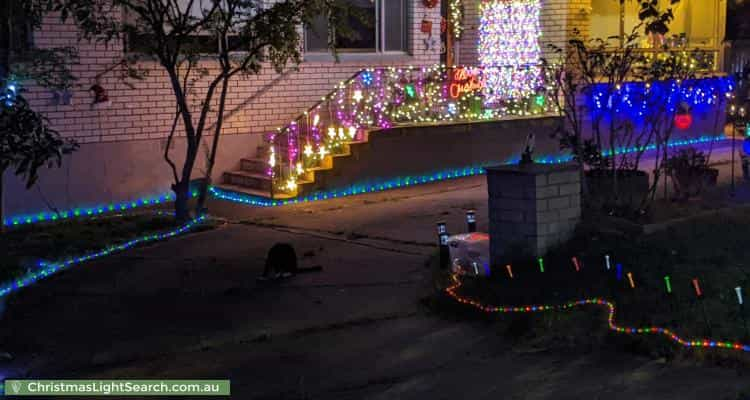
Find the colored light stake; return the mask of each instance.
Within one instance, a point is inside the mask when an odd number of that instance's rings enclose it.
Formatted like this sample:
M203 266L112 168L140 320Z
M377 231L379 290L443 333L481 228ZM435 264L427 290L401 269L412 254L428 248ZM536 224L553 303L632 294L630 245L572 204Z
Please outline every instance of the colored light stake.
M616 264L616 278L618 281L622 280L622 264L618 264L620 263Z
M742 291L742 288L740 287L736 287L735 290L737 296L738 302L739 305L743 305L744 303Z
M539 257L541 258L538 258L538 263L540 270L540 272L544 273L545 272L543 258Z
M605 255L605 257L606 269L609 270L611 269L610 258L610 256L609 255Z
M693 279L692 282L697 297L701 297L703 293L702 292L698 279Z
M576 272L580 272L580 264L577 258L578 257L572 257L572 261L575 268Z
M507 266L506 264L506 269L510 278L513 279L512 267L509 263Z
M627 275L631 288L635 288L635 282L634 284L633 274L630 272L628 272Z
M672 293L672 289L671 285L670 278L669 276L665 276L664 279L667 293L670 294Z

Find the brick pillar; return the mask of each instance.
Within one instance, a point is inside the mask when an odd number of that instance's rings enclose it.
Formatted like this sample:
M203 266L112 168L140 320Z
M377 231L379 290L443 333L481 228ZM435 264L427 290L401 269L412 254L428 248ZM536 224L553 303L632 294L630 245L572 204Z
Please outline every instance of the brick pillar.
M490 244L490 259L493 266L507 260L511 252L522 252L526 255L535 257L543 255L552 247L570 239L581 216L581 178L578 166L572 164L556 165L533 164L528 166L511 165L486 168L489 198Z

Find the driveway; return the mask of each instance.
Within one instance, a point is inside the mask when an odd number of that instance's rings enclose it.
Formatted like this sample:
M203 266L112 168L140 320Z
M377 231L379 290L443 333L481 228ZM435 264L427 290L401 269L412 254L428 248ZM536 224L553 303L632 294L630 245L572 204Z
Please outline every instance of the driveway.
M670 364L600 348L584 354L562 349L532 349L510 343L487 323L452 321L432 315L419 301L430 294L432 283L426 260L436 252L436 221L445 219L451 232L464 231L464 210L476 208L480 230L486 230L486 189L482 176L386 192L278 208L262 209L212 201L210 211L228 221L221 228L122 253L75 268L16 294L2 322L2 347L15 357L0 365L0 373L10 377L143 378L231 378L233 398L248 399L546 399L666 399L742 399L740 393L750 393L750 379L744 371L685 363ZM254 278L261 273L267 249L277 242L293 243L305 266L322 265L323 272L299 275L279 284L259 285Z

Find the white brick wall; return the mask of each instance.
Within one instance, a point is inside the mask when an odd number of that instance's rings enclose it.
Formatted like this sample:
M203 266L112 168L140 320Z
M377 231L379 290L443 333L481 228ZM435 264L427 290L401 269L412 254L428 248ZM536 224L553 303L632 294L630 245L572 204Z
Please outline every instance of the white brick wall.
M78 43L75 27L51 16L46 18L41 30L35 33L35 41L39 47L78 46L80 53L80 63L74 66L74 73L79 78L74 89L73 105L51 105L52 94L46 90L32 87L29 96L36 108L46 113L55 127L65 136L73 138L82 143L126 141L164 138L170 129L174 108L172 91L162 67L146 61L140 65L149 71L145 81L134 81L132 89L117 79L115 71L101 77L100 83L107 91L112 104L107 108L94 110L90 107L93 97L89 89L95 82L95 77L119 59L123 53L122 43L99 44ZM427 36L420 31L422 19L433 21L433 35L439 35L440 20L439 7L428 9L424 7L421 0L412 0L410 14L409 55L393 57L387 59L376 57L367 61L317 62L303 62L297 72L291 68L279 76L270 66L263 69L259 75L236 78L231 84L227 108L230 115L225 121L223 134L260 134L271 131L289 121L330 91L335 85L364 67L396 65L430 65L440 62L439 45L427 51L422 40ZM200 83L205 87L207 79ZM207 62L206 67L211 68L211 63Z

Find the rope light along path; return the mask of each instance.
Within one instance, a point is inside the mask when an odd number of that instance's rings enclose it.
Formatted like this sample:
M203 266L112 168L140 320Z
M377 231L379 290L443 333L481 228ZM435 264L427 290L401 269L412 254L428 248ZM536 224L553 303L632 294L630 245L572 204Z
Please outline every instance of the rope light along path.
M136 238L121 244L110 246L104 249L91 253L82 256L72 257L64 261L52 262L41 261L37 263L38 270L30 272L5 284L0 285L0 297L8 295L62 270L70 268L71 266L119 252L123 251L136 245L163 240L179 235L191 229L201 222L205 220L206 216L200 216L172 230L155 234L143 236Z
M83 206L67 210L56 212L51 212L47 211L24 215L18 215L6 218L2 222L4 226L11 227L15 227L43 222L57 221L97 216L112 213L127 211L147 206L151 206L173 201L175 197L173 193L169 192L161 195L140 198L128 201L115 202L107 204L102 204L95 206ZM190 193L190 197L197 197L198 193L194 191Z
M379 183L363 184L355 184L343 189L312 193L306 196L282 200L276 200L224 190L213 186L209 187L209 193L217 199L259 207L273 207L305 203L362 194L379 192L387 190L443 181L447 180L484 174L484 166L479 165L467 167L447 169L430 174L398 177L383 181ZM696 138L670 142L667 147L677 147L714 142L721 142L729 139L719 136L703 136ZM550 157L535 158L535 163L546 164L559 164L571 161L571 157L567 156ZM619 148L614 151L617 155L639 151L635 146L627 148ZM504 164L516 164L519 159L511 159ZM648 145L645 150L653 150L656 146ZM609 157L611 151L605 151L604 156Z
M700 340L687 340L679 336L674 332L668 329L656 326L639 328L617 325L615 321L616 304L601 298L591 298L555 305L498 306L486 305L480 302L461 295L456 292L462 284L459 278L453 275L454 284L445 289L448 295L460 303L471 306L485 313L531 313L555 311L564 311L583 306L594 305L606 308L608 312L608 326L610 330L620 333L635 335L640 334L658 334L684 347L703 347L708 348L712 347L728 349L738 351L750 352L750 345L746 344L704 339Z

